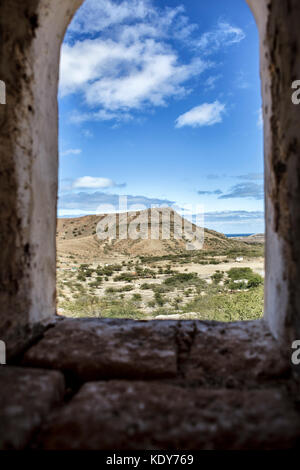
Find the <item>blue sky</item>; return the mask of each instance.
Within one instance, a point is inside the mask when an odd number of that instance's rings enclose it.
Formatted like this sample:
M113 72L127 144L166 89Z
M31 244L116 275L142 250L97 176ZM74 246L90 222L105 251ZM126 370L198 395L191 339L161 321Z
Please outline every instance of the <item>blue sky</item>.
M98 207L103 204L116 204L120 195L128 195L128 204L189 206L191 212L197 212L199 204L204 206L205 226L226 233L251 233L264 231L262 127L257 28L245 0L178 1L174 0L86 0L69 27L62 47L59 94L60 126L60 163L59 216L74 216L100 212Z

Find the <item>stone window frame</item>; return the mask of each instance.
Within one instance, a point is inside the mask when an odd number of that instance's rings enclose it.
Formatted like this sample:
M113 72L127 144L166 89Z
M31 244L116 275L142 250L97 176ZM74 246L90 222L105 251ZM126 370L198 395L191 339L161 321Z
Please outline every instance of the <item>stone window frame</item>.
M56 317L56 224L58 165L58 110L57 99L60 50L67 26L84 0L8 0L0 4L0 24L1 40L0 78L6 84L6 104L0 106L0 146L1 150L0 199L2 214L0 220L1 249L0 254L0 299L1 303L0 338L6 342L8 355L14 355ZM266 213L266 246L265 311L264 318L275 338L288 343L300 336L300 252L299 247L300 225L298 211L300 198L297 126L298 108L290 101L292 81L300 78L300 62L297 58L297 52L300 48L297 19L300 13L299 0L246 0L257 22L260 40L260 60L264 126L265 203Z

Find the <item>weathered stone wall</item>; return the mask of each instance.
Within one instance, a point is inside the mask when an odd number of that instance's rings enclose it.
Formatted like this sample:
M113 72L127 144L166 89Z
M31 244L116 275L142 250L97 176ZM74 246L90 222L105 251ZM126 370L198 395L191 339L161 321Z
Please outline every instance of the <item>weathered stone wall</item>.
M299 33L300 3L296 0L247 0L256 18L260 35L261 61L261 76L263 103L264 130L265 174L266 230L266 276L265 299L265 315L273 333L277 338L291 341L300 337L300 203L300 190L299 127L300 107L292 103L292 82L300 78L300 37Z
M300 234L299 189L300 163L298 156L297 120L300 109L291 103L291 82L300 78L298 19L300 15L299 0L247 0L255 14L260 32L262 88L264 111L267 254L266 259L266 321L242 322L226 325L214 322L137 322L129 320L56 319L35 344L25 346L40 321L53 317L55 310L55 244L57 173L57 89L60 46L68 23L82 0L2 0L0 6L0 79L6 82L7 104L0 106L0 202L1 206L0 229L0 338L6 341L9 355L24 348L24 352L0 369L0 424L0 449L40 448L45 449L285 449L298 448L300 439L298 385L294 381L289 359L290 349L282 347L273 337L288 339L300 338L299 247Z
M163 449L167 450L234 449L295 449L299 447L300 433L299 386L294 382L288 354L278 346L264 321L237 322L228 324L210 321L139 321L119 319L59 319L42 337L11 365L0 367L0 449L111 450Z
M83 0L3 0L0 4L0 77L6 84L7 104L0 106L0 146L1 152L0 175L0 204L1 208L0 227L0 303L1 307L0 324L0 338L7 342L8 355L18 349L28 337L32 328L39 321L48 318L55 313L55 235L58 159L57 144L58 140L57 101L57 88L60 47L68 22Z
M1 206L0 229L0 302L1 306L0 325L0 338L6 340L8 355L20 348L30 336L32 328L42 320L50 318L55 314L55 240L57 177L57 91L60 47L67 26L82 0L4 0L0 4L0 79L6 83L7 105L0 105L0 145L1 153L0 176L0 202ZM300 6L298 0L247 0L255 15L260 33L261 63L265 148L266 228L267 238L266 263L266 317L275 337L290 340L300 336L300 292L298 287L300 280L300 221L299 210L300 194L299 187L300 165L298 154L297 120L300 109L291 102L291 85L293 80L300 79L298 20L300 16Z

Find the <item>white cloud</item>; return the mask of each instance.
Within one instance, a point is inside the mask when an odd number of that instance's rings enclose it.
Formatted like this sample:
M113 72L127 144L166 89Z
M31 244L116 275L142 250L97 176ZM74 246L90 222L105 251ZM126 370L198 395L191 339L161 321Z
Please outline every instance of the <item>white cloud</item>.
M69 149L67 150L66 150L60 153L61 156L74 155L78 155L82 153L82 150L80 149Z
M69 28L69 33L91 33L105 30L107 28L123 23L127 20L144 20L156 13L148 0L124 0L120 3L117 3L111 0L86 0L75 16Z
M242 71L240 71L237 75L236 81L235 81L237 88L241 89L242 90L248 89L251 85L250 84L248 80L247 82L246 74Z
M264 200L264 186L262 183L246 182L241 183L237 184L232 187L227 194L222 194L224 195L219 196L219 199L224 199L243 198L247 198L259 200Z
M260 108L258 112L257 126L260 128L263 128L263 115L262 108Z
M205 54L209 54L218 50L219 49L230 46L236 44L240 42L245 38L245 34L241 28L232 25L227 22L220 20L217 25L213 30L206 32L195 42L195 46L202 50Z
M184 14L184 6L160 8L156 5L154 5L152 0L123 0L121 2L110 0L86 0L83 5L78 11L68 29L66 40L72 40L78 33L90 35L101 32L102 36L106 34L111 35L118 35L119 39L137 38L146 35L156 37L169 36L171 28L176 29L176 32L180 39L187 38L198 26L194 24L190 24L188 19Z
M95 210L86 210L72 209L70 208L66 209L62 209L58 208L58 217L61 218L67 217L65 218L80 217L86 215L93 215L95 214Z
M212 103L205 103L199 106L193 108L187 112L179 116L176 120L175 127L180 128L186 126L196 127L207 126L222 122L222 117L225 112L225 104L220 103L219 101L216 101Z
M205 213L205 221L216 222L216 221L220 222L224 221L229 222L242 222L254 220L263 221L264 219L264 211L248 211L242 210L240 211L228 210L226 211L219 211L209 212Z
M232 177L235 178L246 180L254 181L263 180L264 178L264 173L262 172L260 173L249 173L241 175L235 176Z
M212 64L195 57L185 64L181 63L178 55L167 41L171 37L178 36L181 30L181 38L187 38L195 28L183 14L184 10L182 6L161 9L154 7L151 0L134 0L118 3L111 0L87 0L74 19L71 25L61 52L60 83L60 96L81 92L89 108L98 108L94 113L82 113L77 122L81 122L86 119L103 120L119 119L128 121L129 115L118 116L129 110L140 109L146 105L157 106L165 105L168 98L182 96L189 91L185 87L186 81L199 74ZM77 33L82 33L81 39L76 41Z
M89 138L93 137L93 133L88 129L83 129L82 132L83 136L87 138Z
M213 76L213 75L209 77L208 77L206 81L205 82L205 86L206 90L211 90L215 89L217 81L222 78L222 75L217 75Z
M97 189L102 188L107 188L116 186L116 185L113 180L112 180L108 178L98 177L85 176L77 179L73 182L73 188Z
M88 121L109 121L114 120L118 122L125 122L131 120L132 118L131 114L122 110L115 112L111 112L104 109L100 109L99 111L91 112L80 112L76 110L70 114L70 122L77 124Z
M81 192L76 192L60 194L58 201L59 216L66 215L88 213L100 213L108 211L99 208L105 206L109 205L113 207L113 212L118 212L120 209L120 195L101 191L89 192L79 191ZM151 198L141 195L133 195L125 194L128 210L132 210L132 205L142 205L146 208L150 208L153 206L174 206L174 201L166 199L155 198Z
M183 84L189 79L199 74L210 65L197 57L188 64L180 64L177 54L167 46L152 39L126 44L115 42L110 39L100 39L79 41L72 45L64 44L62 48L60 92L62 96L77 92L83 93L86 103L91 107L100 107L102 110L98 117L100 119L116 119L115 111L122 112L131 109L139 109L145 105L161 106L166 104L166 99L170 97L184 95L187 91Z
M170 98L180 98L191 91L192 80L214 64L205 57L208 53L216 52L220 48L240 42L245 36L241 29L221 20L215 28L199 36L198 25L192 23L184 13L184 6L159 8L152 0L123 0L122 2L110 0L86 0L69 27L61 53L60 82L60 96L78 93L83 97L82 110L72 116L72 121L78 123L89 120L106 120L127 121L133 117L133 112L146 108L166 105ZM181 61L180 48L174 49L179 40L191 54L188 61ZM208 86L213 86L213 79L208 82Z

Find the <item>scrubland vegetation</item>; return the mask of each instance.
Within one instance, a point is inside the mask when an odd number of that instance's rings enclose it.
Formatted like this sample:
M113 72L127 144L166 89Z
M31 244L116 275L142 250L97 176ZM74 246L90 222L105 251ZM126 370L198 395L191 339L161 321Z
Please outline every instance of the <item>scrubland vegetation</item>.
M98 317L145 319L178 314L183 318L194 318L227 321L247 320L261 318L263 311L263 277L248 266L242 266L235 261L238 256L246 257L244 264L251 264L264 253L260 245L248 247L243 251L239 250L229 252L217 251L190 253L178 255L139 257L108 265L95 265L91 263L77 264L73 256L70 260L72 267L58 271L58 293L59 297L58 310L63 315L75 317L87 316ZM202 274L203 266L212 274Z
M190 251L186 249L186 242L173 237L177 228L182 226L183 219L168 209L160 209L170 215L170 239L163 239L162 216L159 225L160 239L125 239L99 240L96 235L96 228L102 216L91 215L72 219L58 219L57 236L58 255L57 266L58 314L72 316L118 317L140 319L150 319L158 317L195 318L230 321L234 320L255 319L262 316L263 306L264 243L252 237L247 241L228 238L222 234L208 229L204 230L204 243L201 250ZM136 212L127 212L127 224L135 222ZM120 233L119 218L116 214L116 233ZM146 210L149 223L150 212Z

